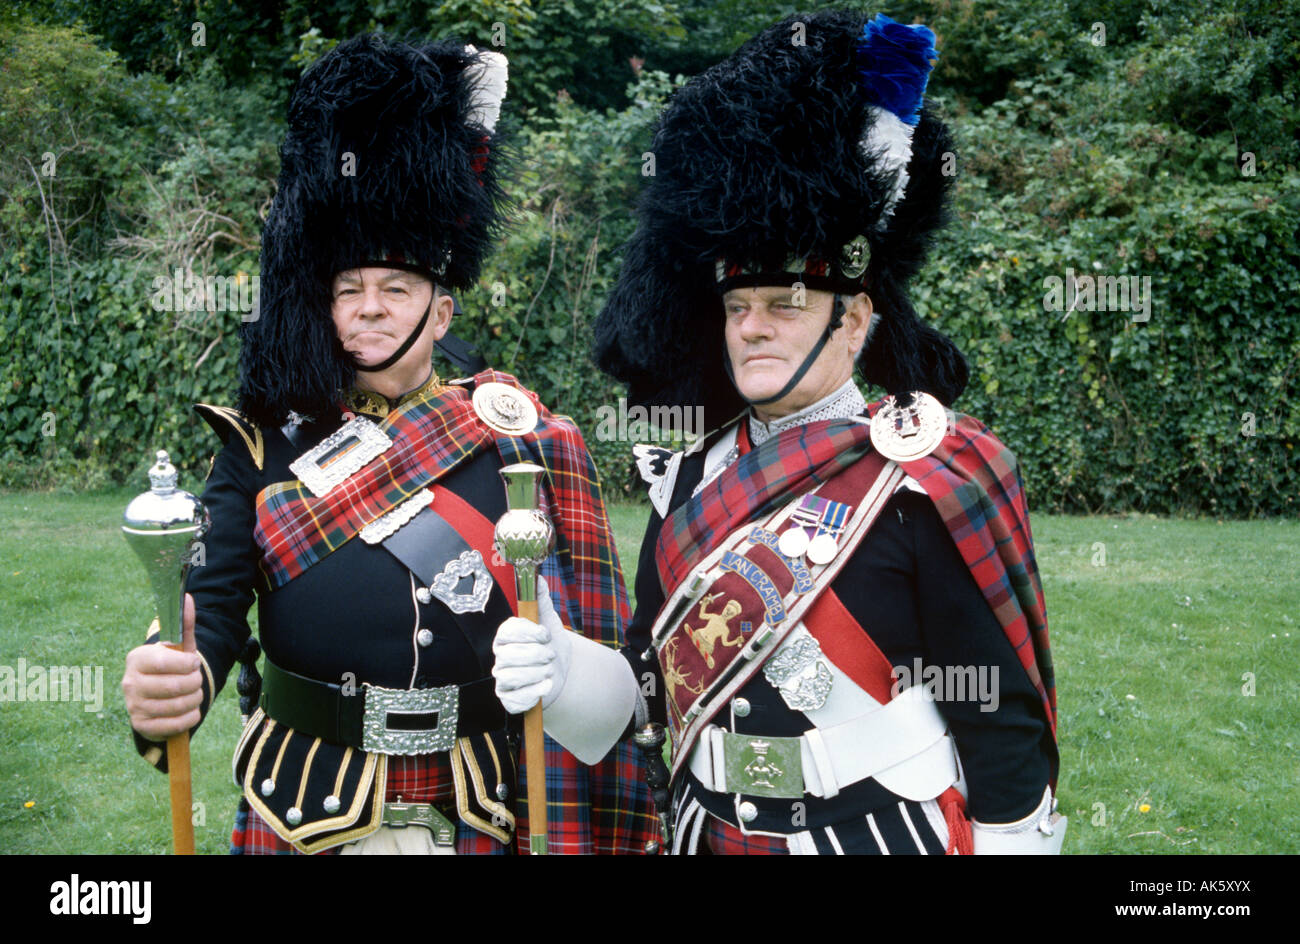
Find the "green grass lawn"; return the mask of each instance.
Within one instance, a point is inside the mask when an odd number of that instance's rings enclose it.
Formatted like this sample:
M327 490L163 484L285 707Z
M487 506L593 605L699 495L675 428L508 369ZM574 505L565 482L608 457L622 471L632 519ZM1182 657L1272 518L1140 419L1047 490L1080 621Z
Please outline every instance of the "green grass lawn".
M1060 802L1071 819L1066 851L1077 853L1209 853L1300 852L1300 812L1290 803L1300 768L1300 523L1038 516L1033 520L1057 667L1061 747ZM167 780L134 755L119 685L125 651L141 640L152 613L142 571L118 532L122 512L135 489L89 496L24 493L0 494L0 665L86 666L102 668L101 709L71 702L0 702L0 852L164 852L170 849ZM230 779L230 755L239 727L233 676L193 744L198 851L225 853L238 794ZM611 510L620 555L632 585L646 506L618 505Z

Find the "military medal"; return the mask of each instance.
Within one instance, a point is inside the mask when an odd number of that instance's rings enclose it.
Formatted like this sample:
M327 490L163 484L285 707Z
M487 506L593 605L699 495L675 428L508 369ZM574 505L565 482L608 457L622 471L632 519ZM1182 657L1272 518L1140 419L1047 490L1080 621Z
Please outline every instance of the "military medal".
M911 404L906 407L897 407L893 396L888 397L871 421L870 432L873 447L885 458L898 462L906 462L926 456L936 448L948 431L948 412L936 398L925 392L913 391Z
M819 534L811 541L807 553L808 558L813 564L824 565L833 560L838 551L838 545L834 537L824 532Z
M781 554L788 558L794 559L801 558L808 548L810 540L806 530L800 526L794 526L782 533L778 541L778 548Z
M477 385L472 397L472 403L478 417L491 429L509 436L522 436L535 430L538 420L538 412L531 399L518 388L500 382L488 382Z
M839 551L838 536L844 529L851 507L839 502L827 501L822 513L818 528L818 532L809 545L807 553L808 558L814 565L824 565L833 560Z
M809 528L815 529L820 521L826 500L810 494L802 497L797 507L791 512L789 520L791 525L781 536L778 541L778 548L783 555L792 559L802 558L810 544Z
M838 535L843 531L845 523L851 510L850 506L814 495L805 495L790 516L791 526L782 533L778 541L778 549L785 557L798 560L806 554L812 564L823 565L832 561L838 552ZM809 529L813 530L815 536L809 536Z

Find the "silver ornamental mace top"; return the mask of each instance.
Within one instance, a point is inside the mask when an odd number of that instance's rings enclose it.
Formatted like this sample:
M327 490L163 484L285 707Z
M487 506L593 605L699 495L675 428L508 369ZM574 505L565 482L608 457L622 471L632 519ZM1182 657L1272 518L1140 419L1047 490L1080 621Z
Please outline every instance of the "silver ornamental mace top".
M194 495L177 487L177 472L170 462L167 451L158 450L156 463L149 471L152 488L132 500L125 510L122 533L144 566L153 592L161 632L160 641L181 644L181 615L185 579L193 562L193 547L210 529L210 517L206 508Z
M499 519L495 529L495 545L503 560L515 567L517 599L522 602L536 600L536 567L546 559L554 544L554 529L550 521L538 508L538 494L541 476L545 474L545 469L532 463L517 463L501 468L500 473L506 487L508 511Z

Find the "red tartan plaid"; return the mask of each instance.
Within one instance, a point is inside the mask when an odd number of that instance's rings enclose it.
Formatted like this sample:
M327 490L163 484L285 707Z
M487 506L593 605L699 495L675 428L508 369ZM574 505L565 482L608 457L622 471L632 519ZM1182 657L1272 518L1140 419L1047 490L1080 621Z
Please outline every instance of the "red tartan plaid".
M1045 608L1034 554L1022 481L1014 455L978 420L961 414L953 428L931 455L899 465L925 488L1041 698L1054 735L1056 726L1056 702ZM869 427L857 421L831 420L805 424L777 435L742 456L696 496L670 514L663 524L656 552L656 562L665 597L732 531L821 483L854 463L870 449ZM883 400L868 406L873 416Z
M1034 552L1023 483L1015 456L977 419L960 413L953 429L930 455L900 466L920 483L935 504L958 549L1042 699L1054 736L1057 718L1055 688L1044 599ZM869 405L872 415L884 401Z
M598 476L579 429L569 418L541 410L544 426L529 436L496 440L503 463L531 461L547 469L544 509L557 528L556 550L538 569L547 579L555 607L565 625L608 646L621 647L630 610L613 537L604 508ZM629 742L617 743L605 760L588 768L548 737L546 741L548 812L548 846L551 853L592 854L643 854L645 843L657 836L658 828L638 752ZM525 852L528 834L525 804L520 803L518 836L521 850ZM509 375L488 371L475 378L478 383L490 380L517 384ZM519 796L526 796L527 771L521 753Z
M759 835L744 835L739 829L720 819L707 814L707 822L703 829L702 841L706 843L709 850L716 855L789 855L788 844L784 838Z
M665 598L686 578L700 560L707 556L723 538L749 521L771 512L794 496L810 490L849 467L870 450L869 430L863 423L844 420L830 420L802 425L767 440L763 445L744 454L695 497L668 515L661 529L656 552L656 563Z

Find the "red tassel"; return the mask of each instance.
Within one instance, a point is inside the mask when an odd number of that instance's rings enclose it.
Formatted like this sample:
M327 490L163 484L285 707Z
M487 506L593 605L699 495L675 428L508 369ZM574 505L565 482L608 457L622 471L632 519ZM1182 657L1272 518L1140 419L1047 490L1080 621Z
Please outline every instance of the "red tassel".
M960 792L954 787L950 787L937 799L945 818L949 834L949 840L945 855L973 855L973 841L969 823L965 813L965 801Z

